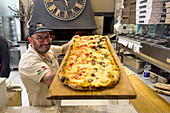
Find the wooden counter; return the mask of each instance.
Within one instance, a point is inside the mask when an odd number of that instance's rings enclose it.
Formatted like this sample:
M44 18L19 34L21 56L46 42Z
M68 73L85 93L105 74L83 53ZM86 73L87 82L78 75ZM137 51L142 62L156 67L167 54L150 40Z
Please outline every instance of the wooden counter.
M133 100L130 100L132 104L139 113L170 113L170 104L167 102L157 94L154 90L150 88L142 81L136 76L133 74L132 74L128 77L137 95L137 98Z

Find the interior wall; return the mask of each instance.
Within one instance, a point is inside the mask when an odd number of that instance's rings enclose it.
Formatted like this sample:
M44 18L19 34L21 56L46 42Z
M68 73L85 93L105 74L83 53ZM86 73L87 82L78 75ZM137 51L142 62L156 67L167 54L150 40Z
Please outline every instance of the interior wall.
M115 0L91 0L92 6L95 13L100 12L114 12L115 6Z

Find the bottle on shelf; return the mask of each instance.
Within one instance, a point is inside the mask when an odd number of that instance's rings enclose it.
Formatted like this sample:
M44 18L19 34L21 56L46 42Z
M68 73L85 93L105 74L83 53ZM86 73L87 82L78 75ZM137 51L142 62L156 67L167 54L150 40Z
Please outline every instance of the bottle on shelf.
M149 79L150 77L151 64L147 63L146 63L144 67L143 77L146 79Z

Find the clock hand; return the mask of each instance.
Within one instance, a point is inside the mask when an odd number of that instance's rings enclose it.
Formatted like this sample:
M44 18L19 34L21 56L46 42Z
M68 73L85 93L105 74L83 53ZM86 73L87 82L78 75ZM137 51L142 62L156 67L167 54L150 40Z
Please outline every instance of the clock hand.
M66 4L67 7L70 7L68 5L68 1L66 0L64 0Z

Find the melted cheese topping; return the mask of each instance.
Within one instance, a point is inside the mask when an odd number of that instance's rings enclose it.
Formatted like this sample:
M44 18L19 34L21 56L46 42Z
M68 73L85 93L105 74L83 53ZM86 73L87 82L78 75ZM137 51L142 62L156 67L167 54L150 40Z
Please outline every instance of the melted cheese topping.
M67 83L68 83L79 85L85 87L103 87L107 86L116 80L118 80L117 79L119 75L119 70L108 48L107 43L105 37L101 36L85 36L77 38L76 38L73 44L73 48L71 49L70 54L63 69L62 74L67 77Z

